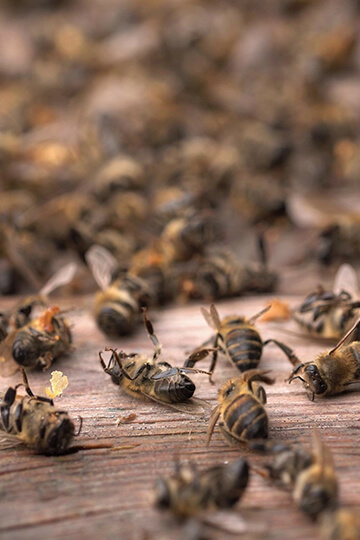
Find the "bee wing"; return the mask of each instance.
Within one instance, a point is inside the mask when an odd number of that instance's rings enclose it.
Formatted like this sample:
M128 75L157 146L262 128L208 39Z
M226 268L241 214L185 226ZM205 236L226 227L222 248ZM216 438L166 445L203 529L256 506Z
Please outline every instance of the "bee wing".
M6 450L14 448L18 446L23 445L23 442L21 441L15 436L11 434L4 432L0 431L0 451L2 450Z
M4 250L9 260L19 274L26 280L29 285L37 290L41 287L41 281L39 275L31 266L24 255L22 246L13 230L5 226L3 230L4 238Z
M349 200L344 202L344 198L338 193L332 191L325 199L323 193L318 192L314 192L306 195L298 193L291 194L287 199L287 207L290 217L297 226L301 228L313 227L324 228L341 219L345 213L351 215L351 208L349 208Z
M103 290L110 284L114 272L118 265L117 261L107 249L102 246L95 244L86 252L85 257L87 263L98 286Z
M233 511L218 510L206 516L202 520L205 525L225 532L232 535L238 535L246 533L261 534L265 533L267 525L256 522L246 522L243 517Z
M342 264L339 268L335 276L333 290L335 294L339 294L343 291L350 293L354 299L359 299L360 295L359 283L356 271L355 271L354 267L348 264Z
M201 307L201 311L208 325L212 328L216 330L219 330L221 325L220 320L220 318L216 308L214 304L211 304L210 308L210 312L208 312L205 308Z
M169 377L177 374L194 373L201 373L209 375L211 373L203 370L199 370L195 368L181 367L182 368L174 367L173 367L163 372L159 373L158 373L151 377L152 380L157 380Z
M0 344L0 376L4 377L8 377L15 373L19 369L19 365L15 361L12 356L12 348L15 337L16 337L17 331L14 331L7 336Z
M284 443L280 441L279 442L273 441L266 439L255 439L247 442L248 447L252 450L257 451L264 454L276 454L290 449L292 447L288 444Z
M162 372L158 373L152 376L151 377L152 380L158 380L172 376L177 374L180 372L179 368L175 367L174 367Z
M58 270L45 284L40 291L40 295L47 296L51 293L56 289L70 282L73 278L76 272L77 268L77 263L71 262Z
M302 195L298 193L290 194L287 200L287 206L290 217L295 224L296 225L301 228L314 227L324 227L330 224L330 219L326 212L316 205L313 197Z
M185 402L177 403L169 403L162 401L147 393L142 390L142 394L149 399L164 406L172 408L179 412L191 415L199 415L203 416L209 406L207 402L198 398L191 398Z
M313 443L314 453L319 464L322 469L329 467L334 468L334 464L333 457L329 449L323 442L321 439L318 429L314 427L313 432Z

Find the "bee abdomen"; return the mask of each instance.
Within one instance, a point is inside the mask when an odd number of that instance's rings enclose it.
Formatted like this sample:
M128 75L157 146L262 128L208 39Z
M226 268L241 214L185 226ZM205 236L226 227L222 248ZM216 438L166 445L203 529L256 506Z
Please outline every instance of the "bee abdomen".
M173 403L179 403L184 402L192 397L194 393L196 388L194 383L186 376L182 376L181 378L174 380L164 379L157 382L155 389L156 396L162 401Z
M256 368L260 360L263 346L262 341L258 333L254 330L250 328L245 328L239 327L231 330L225 337L225 346L231 359L237 368L242 372Z
M256 438L267 438L268 434L268 419L265 410L257 400L246 394L244 394L237 397L226 409L223 415L223 419L226 427L232 436L240 440L246 440Z
M137 310L130 305L125 303L119 303L117 306L105 305L98 314L96 319L98 325L105 334L111 336L118 336L129 335L133 329L137 315Z

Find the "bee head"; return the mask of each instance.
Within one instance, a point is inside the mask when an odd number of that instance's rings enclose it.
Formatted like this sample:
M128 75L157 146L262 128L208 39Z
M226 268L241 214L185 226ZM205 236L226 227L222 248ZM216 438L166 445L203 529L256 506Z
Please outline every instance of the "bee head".
M133 316L126 317L126 312L124 313L114 307L104 306L100 311L97 316L97 322L102 331L107 335L111 337L121 336L128 335L132 332L133 326Z
M107 350L111 350L112 354L109 361L107 365L105 363L102 356L102 351L99 352L100 362L102 367L106 373L110 375L112 382L117 385L120 385L124 375L123 374L121 359L126 358L126 356L122 351L119 356L116 350L110 349L104 349Z
M242 377L235 377L225 382L223 386L221 387L219 391L218 398L219 402L222 402L222 400L228 400L226 399L232 400L233 396L240 392L243 388L244 382Z
M327 389L327 385L324 381L320 374L317 366L313 363L304 366L304 373L307 385L312 392L317 395L322 395L326 393Z
M167 483L163 478L159 478L156 483L155 488L155 505L160 509L168 509L171 504L171 495L169 487Z
M336 225L331 225L326 228L320 233L318 245L318 258L322 264L328 265L331 261L333 257L339 231L339 226L335 224Z
M221 488L219 496L216 501L216 504L221 508L229 508L236 504L243 494L247 486L249 477L249 464L242 458L224 466L220 481L221 481Z
M52 412L44 417L40 431L40 436L42 440L42 446L48 454L57 455L64 453L67 449L75 433L75 428L74 424L66 412L60 411Z
M224 318L222 322L223 325L230 326L236 326L244 323L246 318L234 315L233 316L229 316Z
M316 517L320 513L326 509L333 505L334 499L333 491L328 489L326 485L316 484L309 483L305 485L302 495L301 494L300 506L302 510L311 516Z
M24 366L32 366L41 355L43 351L42 343L39 338L38 335L30 333L29 331L22 331L18 333L16 338L13 343L12 351L12 355L14 359L19 365Z

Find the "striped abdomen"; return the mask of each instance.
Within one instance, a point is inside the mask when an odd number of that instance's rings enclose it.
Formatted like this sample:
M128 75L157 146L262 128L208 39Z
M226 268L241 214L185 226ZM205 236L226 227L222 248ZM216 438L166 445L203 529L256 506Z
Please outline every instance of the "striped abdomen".
M195 385L191 379L182 373L177 373L177 374L162 378L163 379L154 380L154 385L153 392L155 397L160 400L169 403L180 403L186 401L192 397L196 389Z
M261 357L263 345L259 333L253 328L239 325L228 330L222 333L225 350L236 367L242 372L252 369L255 369L258 365Z
M247 440L257 438L268 438L268 418L265 409L259 401L248 393L238 395L224 410L222 414L223 427L233 438L240 440Z

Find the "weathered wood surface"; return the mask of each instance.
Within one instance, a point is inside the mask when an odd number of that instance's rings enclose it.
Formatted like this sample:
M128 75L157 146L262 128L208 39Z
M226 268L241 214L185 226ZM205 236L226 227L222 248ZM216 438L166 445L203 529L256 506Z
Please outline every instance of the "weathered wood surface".
M122 393L103 372L98 362L98 350L107 345L115 345L127 351L153 350L142 326L133 337L119 341L106 339L97 329L88 312L89 298L61 303L78 308L71 314L76 350L71 355L57 362L55 366L69 376L70 385L58 402L74 416L82 415L84 423L79 443L109 443L114 447L84 451L60 457L47 457L33 454L22 446L0 449L0 537L8 539L52 538L87 539L103 538L144 539L180 538L183 534L179 525L152 507L151 494L154 482L159 475L172 473L175 457L194 461L202 468L247 454L252 464L259 464L264 458L252 455L242 448L229 448L216 428L209 449L204 444L209 412L203 417L187 415L155 403L137 400ZM318 426L323 439L332 449L340 484L340 496L342 504L360 508L360 419L359 394L354 391L335 398L310 402L300 383L289 385L283 382L291 367L277 348L270 346L263 353L261 367L273 370L277 384L267 389L270 435L273 439L309 442L313 425ZM290 494L267 484L263 479L254 473L245 496L235 511L244 518L250 529L242 538L259 538L300 540L318 537L318 528L293 506ZM184 307L175 307L149 314L162 344L164 353L170 357L174 364L181 365L187 352L209 337L209 329L202 317L197 304ZM215 374L215 385L211 387L205 375L194 376L198 386L196 396L214 404L219 384L237 372L221 356ZM271 325L263 323L259 327L264 337L278 337L294 347L300 358L309 359L323 348L322 344L279 333ZM258 297L219 302L218 307L222 316L235 312L251 315L265 305L265 298ZM48 383L50 373L29 373L31 385L39 393ZM134 412L137 417L130 423L115 424L119 415L126 416ZM20 379L16 375L8 379L1 379L1 388L6 388ZM226 533L212 530L210 538L231 538ZM261 532L250 532L254 524L265 526ZM5 307L12 302L7 300L1 303Z

